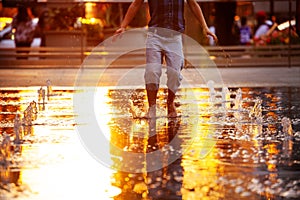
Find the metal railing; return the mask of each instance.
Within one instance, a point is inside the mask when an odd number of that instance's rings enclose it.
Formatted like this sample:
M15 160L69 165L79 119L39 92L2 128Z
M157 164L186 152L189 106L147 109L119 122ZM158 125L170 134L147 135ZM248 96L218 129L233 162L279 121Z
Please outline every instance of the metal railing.
M79 47L74 48L62 47L37 47L23 48L0 48L0 68L79 68L83 64L87 67L95 68L112 67L118 68L123 67L131 67L142 66L145 62L145 50L142 49L131 52L127 52L126 49L109 49L102 47L92 48L94 47L87 47L83 48ZM201 60L209 58L216 67L273 67L277 66L296 67L300 67L300 45L273 45L271 46L210 46L204 47L205 51L200 52L191 48L185 51L186 67L198 67L197 63L201 64ZM207 67L210 67L208 63Z

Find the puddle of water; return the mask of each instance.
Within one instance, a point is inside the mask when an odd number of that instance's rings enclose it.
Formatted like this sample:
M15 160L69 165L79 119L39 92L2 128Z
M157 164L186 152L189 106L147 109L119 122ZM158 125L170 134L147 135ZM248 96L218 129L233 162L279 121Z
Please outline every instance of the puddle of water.
M109 167L104 166L94 160L87 152L81 143L75 129L78 125L74 119L73 102L74 90L66 87L61 88L55 87L43 105L37 86L27 88L1 88L0 93L0 199L65 199L74 198L97 199L225 199L295 199L300 197L300 181L299 177L300 161L300 99L299 88L237 88L229 88L228 93L216 88L216 96L207 88L182 89L178 92L176 105L181 117L174 119L166 119L166 89L160 89L158 97L158 116L157 120L131 119L129 98L133 104L141 113L145 112L146 95L143 89L138 90L101 88L95 96L95 112L99 125L111 144L123 150L123 153L107 149L112 159ZM24 112L32 101L36 102L37 114L31 125L19 125L20 134L19 142L15 142L15 115L24 118ZM127 151L138 153L147 161L142 164L140 173L131 173L118 170L136 164L133 160L122 159ZM150 153L160 150L162 153L158 160L149 160ZM283 118L290 119L291 130L288 134L288 125L284 128L282 122ZM156 163L163 165L162 169L147 171ZM4 142L8 135L10 145L8 149Z

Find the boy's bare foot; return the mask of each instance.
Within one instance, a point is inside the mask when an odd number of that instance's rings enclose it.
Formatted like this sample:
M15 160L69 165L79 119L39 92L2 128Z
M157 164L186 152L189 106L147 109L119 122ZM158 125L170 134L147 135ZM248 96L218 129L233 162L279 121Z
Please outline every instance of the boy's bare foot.
M156 118L156 105L153 105L149 107L148 111L145 116L145 118L151 119Z

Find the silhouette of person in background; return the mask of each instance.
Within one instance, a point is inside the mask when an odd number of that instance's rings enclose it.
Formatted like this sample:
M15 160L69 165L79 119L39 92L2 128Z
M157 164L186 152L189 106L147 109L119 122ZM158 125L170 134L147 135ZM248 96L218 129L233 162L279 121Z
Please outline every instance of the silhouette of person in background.
M209 30L214 34L216 34L215 19L215 10L213 10L211 14L209 16ZM208 37L209 39L208 43L211 47L212 46L216 45L216 43L213 37L209 35Z
M256 15L257 25L255 29L255 31L254 38L253 38L256 45L264 45L266 42L266 37L268 37L276 28L278 24L276 22L272 24L268 24L267 20L267 16L265 12L266 11L259 11Z
M235 45L239 45L240 43L240 20L239 22L240 18L240 17L236 15L234 18L234 22L232 26L232 44Z
M240 44L242 45L246 45L250 44L251 40L251 36L252 34L251 29L249 25L247 25L247 19L244 15L242 18L241 16L241 20L240 35Z
M257 24L255 28L255 32L254 37L255 40L259 40L261 36L265 35L268 32L269 28L268 24L266 22L267 16L265 12L266 11L259 11L256 15Z
M21 7L18 7L18 12L16 16L14 18L12 22L12 29L15 30L14 33L14 38L16 48L21 47L30 47L33 41L35 34L35 27L29 14L28 11L27 7L23 6L19 6ZM17 53L29 53L29 51L27 50L23 50L19 51L18 49ZM27 59L27 57L16 57L19 59Z

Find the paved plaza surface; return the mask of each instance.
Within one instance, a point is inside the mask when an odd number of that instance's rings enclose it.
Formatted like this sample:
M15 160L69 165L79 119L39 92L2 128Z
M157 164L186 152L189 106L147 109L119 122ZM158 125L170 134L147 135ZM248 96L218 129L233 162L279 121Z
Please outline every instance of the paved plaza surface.
M295 87L300 86L300 67L278 67L234 68L224 68L214 69L212 73L219 73L219 76L227 87L266 87L270 86L283 87L288 86ZM40 69L0 69L0 87L16 87L39 86L43 86L47 80L50 80L53 86L76 86L76 77L81 74L80 70L75 68L73 69ZM93 80L98 77L102 77L97 85L102 86L135 86L144 84L143 76L144 70L143 68L111 68L109 69L85 69L86 76L84 84L88 86L95 86L96 84ZM182 72L184 79L188 81L190 85L196 87L205 85L205 81L201 80L201 73L196 69L191 68L189 69L184 69ZM122 79L126 79L126 81L119 82ZM163 74L162 79L165 79L165 74ZM184 80L182 87L185 87Z
M243 87L286 86L290 86L295 87L300 86L300 66L296 67L289 67L287 65L280 67L266 67L262 66L258 67L229 67L213 69L211 73L214 74L219 73L218 77L222 79L223 84L229 87ZM27 68L17 67L13 69L6 68L0 69L0 87L15 87L40 86L45 85L46 80L51 80L52 85L61 86L76 86L76 76L81 73L77 67L60 69L61 68L43 68L39 67L37 69L33 67L31 68ZM87 76L85 79L85 84L95 86L95 84L92 80L98 77L103 76L97 85L106 86L121 86L120 79L126 78L126 81L122 81L123 86L131 86L144 85L143 75L145 70L141 67L132 69L132 68L114 67L107 69L89 69L88 76L91 76L91 80ZM184 79L182 87L185 87L184 82L187 81L190 85L189 87L203 86L206 82L201 80L199 69L191 68L182 70ZM0 47L14 47L12 41L4 40L0 42ZM32 46L39 46L40 41L36 38ZM162 79L165 79L165 74L163 74ZM256 62L254 58L252 62Z

